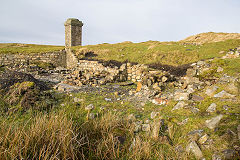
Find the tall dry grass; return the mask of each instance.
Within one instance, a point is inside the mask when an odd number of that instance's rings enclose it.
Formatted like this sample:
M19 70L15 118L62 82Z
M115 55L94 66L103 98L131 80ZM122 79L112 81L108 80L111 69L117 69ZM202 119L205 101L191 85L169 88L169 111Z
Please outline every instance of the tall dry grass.
M86 121L84 124L78 124L78 122L68 118L63 112L59 114L40 115L35 118L24 125L8 124L4 122L1 122L0 127L0 160L17 159L93 159L178 159L179 157L174 152L174 147L168 144L162 143L160 139L152 139L148 136L140 135L135 135L133 131L133 126L126 120L117 115L107 113L101 117L95 120ZM165 151L164 147L167 148Z
M84 144L83 140L76 139L78 135L75 133L72 120L69 120L62 114L57 115L53 114L48 117L47 115L39 116L36 117L31 124L17 126L13 123L11 124L7 124L3 122L0 126L0 160L11 159L75 159L79 154L77 149Z

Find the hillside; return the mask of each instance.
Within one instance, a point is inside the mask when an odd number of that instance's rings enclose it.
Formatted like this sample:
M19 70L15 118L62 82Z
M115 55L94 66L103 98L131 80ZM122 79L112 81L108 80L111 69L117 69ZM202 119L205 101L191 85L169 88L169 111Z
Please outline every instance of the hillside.
M207 59L215 57L220 57L224 55L229 50L240 46L239 33L231 37L232 34L218 33L202 33L204 34L199 34L201 38L199 38L199 42L209 42L207 43L201 43L201 45L196 45L196 39L194 42L192 37L198 37L198 35L190 37L186 39L179 42L166 42L150 41L139 43L126 42L114 44L104 44L83 46L79 46L73 47L76 53L79 58L89 58L108 61L109 60L114 60L122 62L127 61L145 64L149 64L158 63L175 66L192 63L202 59ZM209 37L206 40L205 37ZM216 40L218 42L212 42ZM185 43L190 42L192 43Z
M206 33L202 33L188 37L186 39L179 41L182 42L191 43L202 44L207 43L218 42L227 40L232 39L240 39L240 33L218 33L212 32L208 32Z
M114 44L107 44L107 43L95 45L79 46L72 47L79 59L86 58L91 59L102 60L106 61L113 60L122 62L126 61L145 64L150 64L157 63L169 65L176 66L192 63L203 59L207 59L215 57L220 57L226 54L229 50L240 46L240 33L218 33L210 32L208 33L203 33L192 36L178 42L168 42L150 41L139 43L125 42ZM29 44L11 43L2 43L0 46L0 54L8 53L15 54L21 53L24 54L47 52L58 51L64 49L64 46L40 45Z

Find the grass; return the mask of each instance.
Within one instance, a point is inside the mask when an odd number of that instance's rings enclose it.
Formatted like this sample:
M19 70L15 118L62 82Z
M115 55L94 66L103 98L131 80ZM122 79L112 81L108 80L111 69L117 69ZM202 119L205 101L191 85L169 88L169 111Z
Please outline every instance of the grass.
M16 43L0 43L0 54L20 54L18 53L24 54L37 53L52 52L62 50L64 49L64 46L60 46L46 45L26 44Z
M113 93L108 95L102 93L98 94L80 93L62 94L52 92L54 98L50 105L44 104L46 99L39 100L38 107L31 107L24 110L17 110L11 114L6 115L8 108L19 106L10 106L0 96L0 159L6 160L11 159L140 159L195 159L193 154L187 154L184 150L191 140L188 134L191 131L201 129L208 135L213 144L200 146L205 158L209 159L214 153L221 154L222 150L230 148L240 145L235 135L231 136L226 132L229 129L237 134L237 126L240 120L236 113L239 113L239 96L240 86L238 83L238 91L229 93L237 95L237 101L222 101L217 98L212 98L205 95L204 90L200 90L193 94L201 95L205 99L200 102L194 102L188 101L189 105L199 109L199 113L192 113L191 108L184 108L173 111L171 110L178 102L171 100L167 106L162 106L155 105L149 102L140 108L129 102L123 101L109 102L104 99L112 96L119 97ZM73 48L80 58L88 52L92 52L97 56L91 58L106 60L128 61L148 64L155 63L161 63L175 66L194 62L203 59L207 59L215 57L222 57L227 51L240 45L239 39L210 43L205 43L201 45L182 44L182 42L157 42L151 41L140 43L101 44L92 46L74 47ZM240 64L240 59L225 59L215 58L211 63L210 70L202 73L199 78L221 77L224 73L233 76L239 76ZM136 121L145 123L148 119L151 124L164 118L164 125L161 126L158 138L151 138L152 131L135 133L133 123L126 118L133 113L136 117ZM38 51L56 49L60 46L47 46L12 44L0 44L0 53L29 53ZM205 121L219 114L224 114L223 118L215 131L208 129L205 125ZM96 118L92 120L88 119L89 112L84 109L88 104L94 104L94 109L90 112L99 114ZM211 103L217 103L217 111L210 114L206 113L206 110ZM218 88L217 93L224 89L228 91L227 84L217 84ZM159 112L159 114L154 121L150 117L152 111ZM75 96L83 100L77 103L73 101ZM176 146L181 146L183 152L176 152ZM224 72L218 73L216 71L218 67L222 67ZM187 124L181 125L179 123L188 118ZM229 105L229 110L223 109L223 105ZM119 142L119 137L125 139L123 144ZM24 87L31 87L32 83L27 83ZM39 64L37 65L48 66L45 64ZM137 86L131 86L134 90ZM225 53L218 53L223 50ZM100 108L104 106L104 111Z
M130 103L112 102L105 102L104 95L75 93L67 95L59 94L57 103L50 111L32 111L17 113L6 117L2 116L0 120L0 159L15 159L13 158L24 159L79 159L180 159L195 159L192 154L181 153L175 151L175 147L180 145L184 149L190 140L187 135L190 131L201 129L214 140L214 144L209 148L201 148L206 158L210 156L215 152L223 150L230 145L236 145L239 143L230 139L222 140L222 136L225 136L225 132L228 128L235 132L240 118L236 115L225 114L228 113L238 113L238 102L234 102L228 101L222 102L214 98L209 98L204 95L204 101L196 103L196 107L200 109L199 113L194 114L188 109L181 109L174 111L170 111L177 102L172 101L166 106L159 106L149 103L143 106L144 110L140 110ZM144 115L136 119L139 121L144 121L148 119L153 122L150 118L150 114L153 110L160 113L158 118L165 120L165 127L168 127L168 131L163 132L163 136L156 139L152 139L147 132L141 132L136 135L133 131L133 124L125 118L130 114L134 112L134 115ZM222 121L217 132L207 129L204 125L205 120L209 119L220 113L216 112L210 115L206 115L205 111L211 103L217 103L217 111L224 114L224 121ZM87 116L88 112L83 108L90 104L94 104L94 109L90 112L99 114L95 120L87 120ZM118 143L117 137L124 137L125 141L123 144ZM76 104L73 100L74 96L84 100ZM179 125L178 123L187 118L190 120L184 125ZM222 109L223 105L231 106L228 112ZM101 106L106 106L104 111L99 110ZM166 136L170 138L172 144L165 138ZM135 145L131 144L135 141Z
M126 42L114 44L107 44L107 43L95 45L80 46L76 46L72 47L73 50L79 58L83 58L87 55L94 59L102 60L106 61L113 60L122 62L126 61L139 63L144 64L155 64L159 63L164 65L168 65L177 66L192 63L200 60L224 56L229 50L240 46L239 34L221 33L203 33L198 35L193 36L181 41L177 42L166 42L150 41L139 43ZM9 43L0 43L0 54L16 54L20 53L24 54L37 53L49 52L58 51L64 49L64 46L38 45L31 44ZM205 42L198 45L194 43L184 43L189 41L196 42L200 39ZM201 38L194 39L199 36Z
M131 124L120 115L118 113L106 112L96 119L87 121L82 113L83 109L86 104L77 105L65 100L71 99L71 95L64 100L66 107L56 109L48 114L39 112L37 115L28 116L27 116L25 121L16 121L16 119L8 121L4 120L0 120L0 159L80 159L148 159L165 158L167 159L172 158L177 159L179 155L173 154L174 148L166 142L158 141L148 138L144 133L137 136L134 135ZM118 137L124 137L125 141L124 144L119 143ZM94 100L88 99L86 94L87 101L93 102ZM84 97L84 95L75 95L73 96ZM188 155L184 155L185 159L187 159ZM32 113L24 113L25 115L28 115ZM95 105L97 110L98 105ZM134 145L131 144L135 141ZM100 97L99 101L102 101ZM96 102L97 97L95 97Z
M86 54L90 53L94 53L93 59L98 59L107 61L108 60L114 60L122 62L126 61L135 62L143 64L147 64L158 63L170 65L175 66L192 63L203 59L207 59L217 57L221 57L225 55L230 49L234 48L239 47L240 43L240 39L234 39L218 42L206 43L201 45L185 44L181 42L163 42L151 41L139 43L133 43L127 42L129 43L107 44L92 45L84 46L79 46L73 47L73 49L80 59ZM223 54L218 52L223 51Z

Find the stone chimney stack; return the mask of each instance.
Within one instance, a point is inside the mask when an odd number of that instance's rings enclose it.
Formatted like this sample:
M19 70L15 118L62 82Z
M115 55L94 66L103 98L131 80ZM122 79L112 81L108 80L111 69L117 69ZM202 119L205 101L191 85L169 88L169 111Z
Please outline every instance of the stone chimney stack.
M72 46L78 46L82 45L82 29L83 23L77 19L73 18L70 18L64 23L65 27L65 47L68 48Z

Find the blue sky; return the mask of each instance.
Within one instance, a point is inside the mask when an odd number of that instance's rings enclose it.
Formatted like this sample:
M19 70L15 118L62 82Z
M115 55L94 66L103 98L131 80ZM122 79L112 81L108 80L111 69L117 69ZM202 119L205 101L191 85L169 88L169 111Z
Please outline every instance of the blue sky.
M240 0L0 0L0 43L12 42L21 43L51 44L56 45L64 45L64 22L68 18L77 18L84 22L83 31L83 45L105 43L116 43L125 41L140 42L151 40L164 41L175 41L183 39L191 35L204 32L223 32L240 33L240 22L239 20Z

